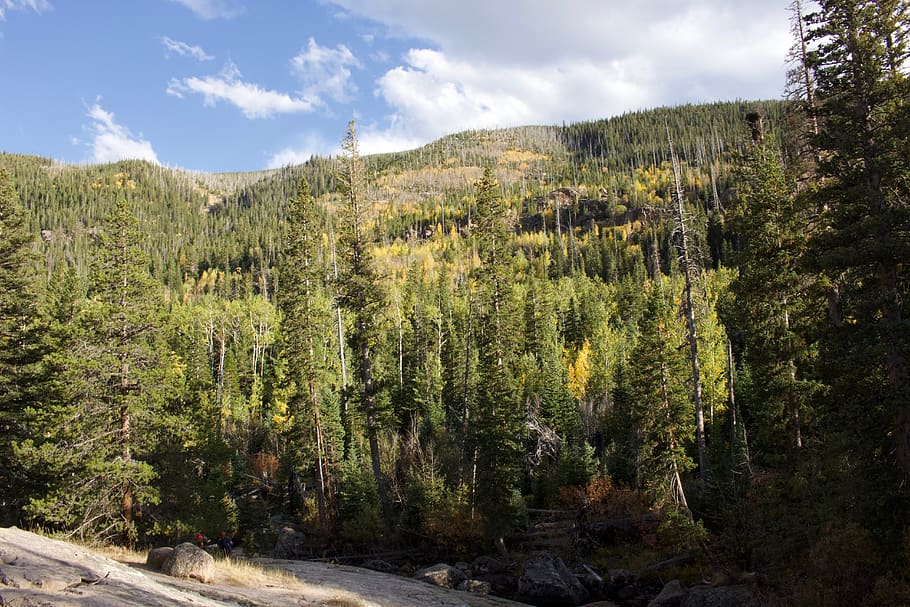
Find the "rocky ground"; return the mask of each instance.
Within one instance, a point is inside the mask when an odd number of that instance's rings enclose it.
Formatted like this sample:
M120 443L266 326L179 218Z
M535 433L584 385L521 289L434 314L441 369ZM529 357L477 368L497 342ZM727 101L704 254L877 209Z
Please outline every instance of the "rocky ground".
M122 563L80 546L47 538L15 528L1 528L0 533L0 607L113 607L126 606L267 607L289 606L364 607L422 607L428 605L447 607L516 607L522 604L503 599L440 588L424 582L360 568L302 561L260 561L263 566L280 568L292 574L283 580L247 585L239 584L217 571L211 584L175 578L152 570L143 564Z

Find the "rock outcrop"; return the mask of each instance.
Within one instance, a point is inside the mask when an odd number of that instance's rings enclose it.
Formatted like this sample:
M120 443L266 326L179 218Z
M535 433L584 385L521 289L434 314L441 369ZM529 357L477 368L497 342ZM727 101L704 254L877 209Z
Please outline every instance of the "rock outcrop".
M523 571L518 583L518 599L542 607L556 607L580 605L588 597L588 593L580 582L565 565L561 558L548 551L540 551L532 554L525 563Z
M211 554L191 543L181 543L164 560L161 566L161 571L174 577L191 578L206 583L213 581L215 572L214 559Z
M462 570L444 563L440 563L419 570L415 573L414 578L444 588L454 588L467 579L467 575Z
M161 570L163 563L175 550L171 547L159 547L149 550L147 555L146 564L152 569L157 570Z

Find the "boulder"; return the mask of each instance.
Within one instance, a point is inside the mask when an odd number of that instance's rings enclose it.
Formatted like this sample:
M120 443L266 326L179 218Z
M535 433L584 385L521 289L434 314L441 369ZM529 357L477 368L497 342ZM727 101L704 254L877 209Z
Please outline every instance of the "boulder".
M161 569L166 574L174 577L191 578L207 583L214 581L214 558L204 550L190 543L182 543L176 547L170 555L163 561Z
M492 590L491 584L489 582L472 579L467 579L457 585L456 589L460 591L470 592L471 593L485 595L489 594Z
M429 567L418 570L415 574L413 578L444 588L454 588L459 584L468 578L463 571L457 568L444 563L440 563Z
M378 559L371 559L363 563L362 567L369 569L385 573L395 573L395 567L390 563L384 560Z
M304 547L306 544L306 535L290 525L285 525L278 530L273 555L275 559L290 560L300 559L308 554Z
M689 589L688 595L681 607L763 607L761 600L757 597L753 588L747 585L735 585L714 587L706 585L698 585Z
M561 558L548 551L539 551L531 554L525 563L523 571L518 583L518 600L524 602L531 603L540 607L551 607L574 606L579 605L588 598L588 593L577 578L568 569Z
M606 582L613 591L616 591L623 587L635 585L637 581L636 575L627 569L610 569L606 577Z
M679 580L672 580L665 585L661 591L648 605L648 607L680 607L687 596L688 591Z
M151 568L157 570L161 570L164 561L174 552L174 548L170 547L159 547L149 550L146 563Z
M508 570L508 565L493 557L489 556L480 556L475 558L471 565L471 569L475 575L499 574Z

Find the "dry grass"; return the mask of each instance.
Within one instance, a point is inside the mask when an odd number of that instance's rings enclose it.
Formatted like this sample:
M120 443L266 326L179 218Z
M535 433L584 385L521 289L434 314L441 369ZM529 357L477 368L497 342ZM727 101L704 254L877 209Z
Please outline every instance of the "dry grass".
M273 587L279 587L291 590L304 590L304 584L295 576L291 573L280 569L266 567L240 559L219 559L215 561L217 582L229 585L258 588Z

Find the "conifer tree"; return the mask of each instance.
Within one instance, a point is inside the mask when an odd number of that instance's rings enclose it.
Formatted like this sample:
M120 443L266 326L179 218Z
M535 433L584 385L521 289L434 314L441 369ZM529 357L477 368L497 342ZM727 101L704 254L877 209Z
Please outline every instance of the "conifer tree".
M680 476L695 465L686 452L686 446L692 442L694 426L693 406L687 394L686 356L680 346L685 343L686 330L678 325L664 290L663 279L659 278L652 283L648 295L647 310L640 322L640 335L632 355L626 397L631 400L632 418L636 447L636 475L639 485L650 494L658 505L673 504L691 518Z
M332 411L321 395L325 373L323 359L320 351L322 329L332 323L326 311L318 305L318 292L324 288L326 268L321 260L319 248L322 233L314 197L310 194L308 183L303 179L299 185L297 197L289 203L285 243L281 258L281 289L278 295L280 308L283 314L283 353L297 389L289 404L289 414L293 419L293 433L290 446L292 465L298 471L314 459L317 488L317 506L321 524L328 525L333 513L332 502L340 452L337 443L340 420L337 409Z
M59 370L57 391L61 401L42 401L34 413L32 434L36 439L22 443L19 455L53 479L45 496L33 499L27 510L36 521L83 538L120 541L131 545L137 538L136 520L146 507L157 503L156 470L144 457L169 426L163 406L176 370L169 365L160 330L160 289L148 273L148 256L141 250L139 224L124 200L119 202L105 221L91 269L87 299L80 304L70 330L68 349L50 362Z
M339 179L340 192L343 197L343 219L339 241L339 254L341 265L337 287L342 304L353 318L353 326L348 338L352 348L356 352L361 383L361 407L365 422L370 451L371 466L384 518L388 521L390 514L386 484L381 468L379 445L379 420L377 412L373 365L375 350L380 340L379 321L385 304L386 296L370 250L371 240L366 213L366 182L358 145L355 121L350 121L342 146L344 153Z
M5 438L0 445L0 523L11 523L17 520L20 501L24 495L23 484L28 482L12 450L12 442L25 438L23 412L38 382L38 362L42 352L35 292L32 279L29 274L32 260L30 245L33 238L26 230L24 212L6 169L0 169L0 434Z
M735 311L739 325L745 329L745 356L756 390L753 413L763 454L779 456L804 445L803 435L811 410L811 398L820 388L815 380L808 376L814 356L811 346L813 319L819 310L813 308L813 278L799 264L805 248L802 232L806 222L805 206L797 196L794 182L787 179L780 162L780 153L773 138L755 144L744 164L735 212L735 228L745 244L738 258L740 270L731 287L736 299Z
M847 440L846 452L856 452L867 464L881 470L880 453L894 453L904 484L910 477L910 343L908 339L906 262L910 255L910 167L907 160L910 149L909 109L910 83L906 73L910 27L910 8L901 0L821 0L818 11L808 17L812 47L810 66L814 70L820 133L815 139L821 185L815 196L820 224L807 255L813 267L821 271L823 283L829 285L829 326L823 358L832 387L832 428ZM886 434L893 438L890 447L880 444ZM852 427L858 418L865 420L861 427ZM877 432L880 427L890 427L890 432Z
M518 391L514 372L517 356L518 315L511 297L511 289L508 211L503 200L498 183L489 167L475 187L476 205L475 235L480 262L475 274L479 313L477 337L479 355L476 411L471 415L470 428L474 450L474 470L476 503L491 533L498 534L509 528L512 514L512 495L518 484L523 449L524 407L516 398Z

